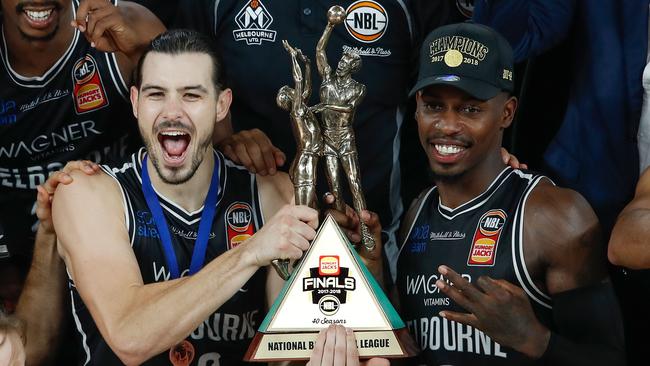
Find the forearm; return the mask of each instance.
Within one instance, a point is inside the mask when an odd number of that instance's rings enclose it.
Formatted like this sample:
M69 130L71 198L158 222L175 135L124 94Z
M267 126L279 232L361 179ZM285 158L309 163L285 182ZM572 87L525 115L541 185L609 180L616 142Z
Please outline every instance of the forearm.
M16 316L23 320L25 327L25 339L26 365L43 365L51 362L58 344L64 317L65 291L66 280L64 262L59 258L56 248L56 236L52 233L45 233L40 228L37 233L32 264L16 309Z
M608 256L610 261L614 264L627 267L633 269L646 269L650 268L650 231L650 210L644 209L625 210L619 217L616 224L613 229L608 248Z
M569 291L554 297L554 322L557 328L552 333L545 352L542 357L546 364L559 366L604 365L625 365L625 356L623 339L622 318L611 283L607 282Z
M127 50L121 50L129 59L133 65L136 65L142 54L149 45L152 39L166 30L162 22L150 11L145 7L139 4L128 1L121 1L118 5L124 14L125 20L133 31L133 34L137 35L137 43L133 49Z
M120 317L114 317L113 324L105 324L108 331L107 341L122 360L128 363L140 363L172 347L186 337L201 323L239 290L259 268L246 258L246 242L238 247L216 258L195 275L175 280L141 286L131 289L131 305L123 307Z
M316 61L318 70L320 75L324 77L325 71L328 66L326 52L325 52L329 38L334 27L331 23L328 23L316 47Z

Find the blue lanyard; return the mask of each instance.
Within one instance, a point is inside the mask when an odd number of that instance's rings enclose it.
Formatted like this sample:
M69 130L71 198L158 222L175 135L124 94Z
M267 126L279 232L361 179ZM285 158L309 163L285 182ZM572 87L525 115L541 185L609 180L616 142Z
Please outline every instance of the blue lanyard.
M173 247L169 228L161 208L160 202L154 190L148 173L147 162L147 156L145 156L142 165L142 186L147 205L152 214L161 242L167 265L171 275L171 279L175 279L180 277L176 255ZM219 160L215 156L215 164L207 196L204 202L203 210L200 221L198 234L196 239L190 266L189 273L191 275L199 271L202 267L204 263L210 231L215 214L218 194L220 190L219 183Z

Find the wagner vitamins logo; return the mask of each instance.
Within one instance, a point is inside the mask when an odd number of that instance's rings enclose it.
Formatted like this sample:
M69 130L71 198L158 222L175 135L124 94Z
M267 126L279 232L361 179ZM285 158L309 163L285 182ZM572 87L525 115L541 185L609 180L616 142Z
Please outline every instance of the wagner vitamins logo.
M362 0L355 2L348 7L346 11L347 15L345 21L345 25L348 32L352 37L361 42L366 43L371 43L380 39L386 32L388 25L388 15L385 9L378 3L374 1Z

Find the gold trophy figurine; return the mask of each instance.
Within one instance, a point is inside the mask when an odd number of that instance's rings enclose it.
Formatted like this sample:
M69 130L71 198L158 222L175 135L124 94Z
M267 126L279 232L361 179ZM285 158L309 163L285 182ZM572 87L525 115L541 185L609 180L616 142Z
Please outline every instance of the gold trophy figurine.
M248 362L273 362L293 360L308 360L317 342L318 332L332 324L341 324L353 330L357 341L359 356L363 358L380 357L399 358L416 356L418 346L409 335L408 329L339 226L330 214L322 222L309 248L289 272L289 260L277 259L271 262L279 275L288 281L272 305L251 342L244 358ZM294 134L297 141L297 154L289 172L294 185L296 203L316 208L317 204L315 192L316 168L319 155L323 154L326 160L329 185L336 198L337 209L345 210L345 203L340 199L339 174L339 161L349 178L356 212L366 208L361 190L352 124L355 110L365 93L365 86L352 79L350 75L361 67L361 58L355 54L345 52L336 69L332 70L326 61L325 48L333 28L347 17L345 10L338 5L328 11L328 24L316 48L317 66L323 79L320 89L320 103L311 108L307 106L311 86L309 61L300 50L283 41L284 46L291 58L294 87L284 86L278 91L277 102L280 107L290 112ZM376 246L366 226L362 223L363 245L370 251ZM323 117L319 125L316 113Z
M290 55L292 63L292 73L295 85L293 89L286 85L279 90L276 100L278 106L290 112L292 123L292 128L297 145L297 152L289 171L290 176L294 186L294 192L296 204L317 208L317 201L315 189L318 157L322 154L323 144L319 124L314 114L306 104L311 94L311 73L310 60L304 55L300 49L293 48L287 41L283 39L283 45ZM280 276L286 280L290 277L289 260L278 260L273 260L272 264ZM301 66L300 61L304 64L304 78Z
M336 199L335 204L335 209L345 212L345 204L342 199L340 184L339 161L348 178L353 199L353 206L358 215L367 208L362 190L353 126L354 115L356 108L364 97L366 89L364 85L352 79L352 74L360 70L362 62L361 57L356 53L345 51L335 70L327 63L326 47L332 31L335 26L343 22L346 16L345 10L340 6L332 6L327 13L328 23L316 47L316 62L318 71L322 78L322 83L320 89L320 103L310 109L315 113L320 113L324 147L323 154L325 158L327 178L330 189ZM375 243L365 223L360 222L362 241L367 250L372 251L375 247Z

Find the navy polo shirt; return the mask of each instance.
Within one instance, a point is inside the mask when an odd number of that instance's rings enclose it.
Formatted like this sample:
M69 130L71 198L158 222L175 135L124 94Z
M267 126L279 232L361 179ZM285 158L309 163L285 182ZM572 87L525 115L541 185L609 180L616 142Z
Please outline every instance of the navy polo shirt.
M177 26L196 29L214 37L223 60L227 84L233 91L232 119L235 130L261 128L288 157L287 169L295 154L295 145L289 114L275 105L275 96L282 85L293 86L290 57L281 44L284 39L302 50L312 61L312 91L310 104L317 104L321 80L315 65L315 47L325 27L327 10L335 2L322 0L185 0L180 2ZM362 69L352 77L367 86L367 93L356 112L354 124L363 187L369 209L379 213L390 244L386 246L388 258L396 256L394 233L403 210L400 197L398 156L399 148L399 132L410 82L413 29L408 9L408 0L342 0L335 3L345 7L349 14L346 22L335 27L327 46L328 62L335 69L344 49L352 49L362 56Z

